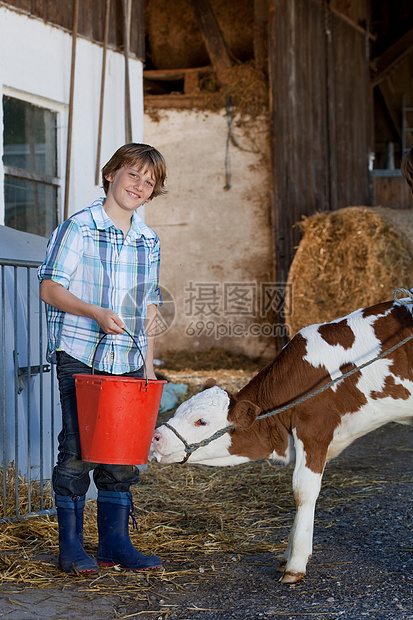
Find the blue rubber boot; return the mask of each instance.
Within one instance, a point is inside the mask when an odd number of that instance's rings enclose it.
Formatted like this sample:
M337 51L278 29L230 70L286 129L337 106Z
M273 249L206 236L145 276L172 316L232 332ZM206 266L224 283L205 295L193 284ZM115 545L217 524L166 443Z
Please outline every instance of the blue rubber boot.
M63 572L71 574L81 574L86 573L93 574L98 572L98 566L96 560L87 555L83 548L83 515L85 503L85 496L77 497L55 495L55 504L57 509L57 513L59 532L59 567Z
M99 540L97 558L98 564L108 566L118 565L123 568L134 571L162 568L162 561L156 556L145 556L135 549L129 537L129 517L130 515L136 528L133 509L132 494L128 492L115 492L99 490L97 502L98 528Z

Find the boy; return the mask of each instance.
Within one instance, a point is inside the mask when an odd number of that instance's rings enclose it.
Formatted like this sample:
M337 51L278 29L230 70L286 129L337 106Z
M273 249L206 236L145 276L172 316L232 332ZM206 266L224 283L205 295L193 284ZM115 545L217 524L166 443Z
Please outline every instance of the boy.
M87 463L81 460L74 374L90 374L94 352L97 373L142 377L144 363L148 378L156 378L153 369L153 338L145 336L144 322L153 323L156 318L156 308L162 302L158 286L160 249L158 236L135 213L140 206L165 192L166 166L162 155L153 147L142 144L128 144L118 149L101 171L105 196L71 217L56 229L49 240L45 262L39 267L40 297L47 305L48 333L48 359L56 361L62 411L62 430L59 435L59 456L52 475L59 530L59 566L66 573L96 573L99 565L118 565L130 570L142 570L162 567L161 560L155 556L144 556L133 547L128 535L128 521L133 508L130 486L138 482L139 472L135 466ZM86 493L90 483L89 472L93 469L98 495L98 530L99 540L97 562L83 550L83 511ZM137 349L123 328L133 334L139 345ZM96 351L97 344L104 333L108 335Z

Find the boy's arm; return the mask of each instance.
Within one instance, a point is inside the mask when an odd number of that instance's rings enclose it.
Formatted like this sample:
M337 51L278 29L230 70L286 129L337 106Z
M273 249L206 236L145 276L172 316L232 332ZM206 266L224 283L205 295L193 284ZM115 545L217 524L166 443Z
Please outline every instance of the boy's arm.
M154 347L155 331L156 321L157 307L154 303L147 306L147 314L146 318L145 325L147 332L147 351L145 361L146 370L148 379L156 379L156 377L153 366L154 352Z
M50 279L43 279L40 286L40 296L43 301L49 305L68 313L89 318L94 319L106 334L122 334L124 326L123 322L113 310L94 305L83 301L69 291L60 284Z

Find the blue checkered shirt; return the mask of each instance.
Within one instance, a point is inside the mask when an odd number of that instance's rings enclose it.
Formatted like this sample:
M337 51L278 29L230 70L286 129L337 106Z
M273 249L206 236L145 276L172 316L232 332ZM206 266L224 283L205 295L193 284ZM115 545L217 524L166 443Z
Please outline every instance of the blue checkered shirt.
M55 350L62 350L91 367L96 350L95 369L117 374L121 374L139 369L143 365L147 347L147 340L144 324L148 304L160 305L162 301L158 285L160 253L159 240L156 234L134 213L132 217L131 226L126 238L107 215L103 207L103 197L88 207L70 217L53 232L48 243L45 260L38 270L39 280L50 279L59 283L83 301L113 310L123 321L128 331L133 335L139 346L140 352L128 335L108 335L97 349L97 344L104 333L96 322L92 319L63 312L47 305L48 339L48 361L53 361Z

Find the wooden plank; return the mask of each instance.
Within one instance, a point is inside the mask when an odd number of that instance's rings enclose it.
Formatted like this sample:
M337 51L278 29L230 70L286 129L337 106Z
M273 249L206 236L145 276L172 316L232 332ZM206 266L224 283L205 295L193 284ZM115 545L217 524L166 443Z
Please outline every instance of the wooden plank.
M80 35L84 36L90 40L101 42L103 39L105 4L103 0L96 2L96 0L82 0L79 10L79 26L78 30Z
M57 2L54 0L47 0L47 21L50 23L59 25L69 31L72 31L73 20L74 6L75 5L74 0L67 2Z
M333 16L326 4L323 8L324 13L325 33L325 48L327 103L327 132L328 166L329 172L328 176L329 180L329 209L336 210L338 206L337 170L336 147L337 149L336 120L336 86L337 78L336 71L341 69L340 62L335 66L334 60L333 35L332 36Z
M109 47L114 46L118 50L123 48L123 7L122 2L112 2L110 12L110 26L109 30L108 43Z
M371 62L371 77L373 86L377 85L380 81L384 80L387 75L402 59L412 51L413 47L413 28L412 28L380 55Z
M29 13L31 12L31 0L10 0L6 3L18 10L22 10Z
M282 155L280 152L283 142L278 139L278 130L280 123L281 110L279 106L279 84L277 76L278 58L278 50L280 46L280 41L278 40L277 21L279 17L279 7L275 0L269 0L269 7L268 41L269 47L268 59L269 75L269 100L270 134L270 157L272 188L271 204L272 208L273 243L274 253L273 260L275 276L275 282L285 282L282 276L283 268L283 259L282 255L283 251L282 236L280 229L281 220L280 207L280 196L282 192L279 181L279 176L277 167L279 158L282 162ZM285 344L280 334L276 333L275 340L277 350L281 350L282 346ZM281 314L275 319L280 323Z
M385 79L378 84L378 87L380 91L388 113L390 117L391 121L401 143L402 141L402 134L401 107L401 103L397 97L390 81L387 75L387 79Z
M255 68L259 71L266 73L268 68L268 0L254 0L254 14L253 37L253 44Z
M336 141L337 193L337 208L341 208L351 205L365 205L370 203L368 161L369 152L371 147L369 121L371 114L371 104L369 78L369 66L366 54L366 37L351 28L344 22L334 17L333 24L335 91L336 104L335 109Z
M374 206L379 206L403 209L413 209L413 197L409 187L404 177L400 176L395 176L381 177L375 176L373 177L374 197L373 202Z
M293 43L295 50L296 93L294 98L296 102L294 133L295 144L294 149L296 162L294 168L295 172L291 171L294 180L293 184L293 209L291 213L289 224L290 234L290 261L294 255L295 249L299 242L302 235L295 224L300 221L303 210L303 205L307 206L309 202L309 189L307 185L308 174L312 166L311 158L307 158L308 138L310 133L311 117L311 103L307 97L300 97L298 93L306 93L309 85L309 66L310 60L308 50L311 49L312 43L308 36L309 6L308 0L296 0L295 24L291 24L293 30Z
M225 82L225 74L232 66L222 34L209 0L191 0L192 7L196 18L201 30L202 34L210 59L219 79Z
M130 83L129 60L129 50L131 18L131 0L122 0L123 8L123 44L125 65L124 84L124 100L125 122L125 143L132 143L132 127L131 106Z
M165 95L145 95L144 100L144 104L145 110L151 109L192 109L203 106L205 102L203 95L189 94L167 94Z
M95 185L99 185L100 181L100 170L101 148L102 139L103 119L104 101L106 74L106 64L107 48L109 27L110 7L110 0L105 0L105 14L104 35L103 52L102 59L101 80L100 101L99 110L98 133L97 152L95 174Z
M205 73L213 71L210 65L205 67L189 68L170 69L150 70L143 70L143 77L156 81L161 81L180 80L178 79L184 80L189 75L199 75L199 73Z
M184 93L186 94L190 94L199 92L199 74L194 72L188 72L185 74L184 87Z
M332 13L337 17L355 30L364 35L368 36L370 40L375 41L377 40L377 36L371 33L366 29L358 24L353 20L349 17L329 4L329 8ZM324 4L326 0L311 0L320 5Z
M347 160L342 161L343 144L347 140L353 151L353 145L349 135L348 116L353 116L348 90L347 78L348 64L348 51L346 41L342 39L340 25L331 13L329 24L331 46L329 50L329 56L327 60L329 68L329 88L328 92L329 104L329 126L334 125L334 131L329 134L330 146L330 157L333 162L330 172L330 187L335 187L335 195L331 198L330 207L332 211L344 206L348 206L348 199L347 180L354 152L349 152ZM351 61L353 61L352 55L350 54ZM354 80L357 80L353 72Z
M69 104L68 123L67 138L66 161L65 187L64 208L64 220L68 219L69 205L69 196L70 182L72 141L73 123L74 97L75 70L76 62L76 47L78 32L79 6L79 0L74 0L73 24L72 31L72 46L71 67L70 90Z
M313 172L315 179L314 191L311 206L306 215L320 211L330 210L329 193L329 178L327 172L328 134L327 130L328 118L328 104L326 94L326 83L325 34L324 20L320 18L320 7L312 3L312 18L314 34L310 40L314 42L313 51L309 55L311 59L311 82L312 86L311 97L312 104L311 109L312 144L310 152L314 153L313 166Z
M130 51L135 53L136 57L143 62L145 61L145 35L144 12L144 0L133 0L132 3L132 18L131 16L132 26L130 36Z
M36 16L46 20L47 12L47 0L32 0L31 5L31 13Z

